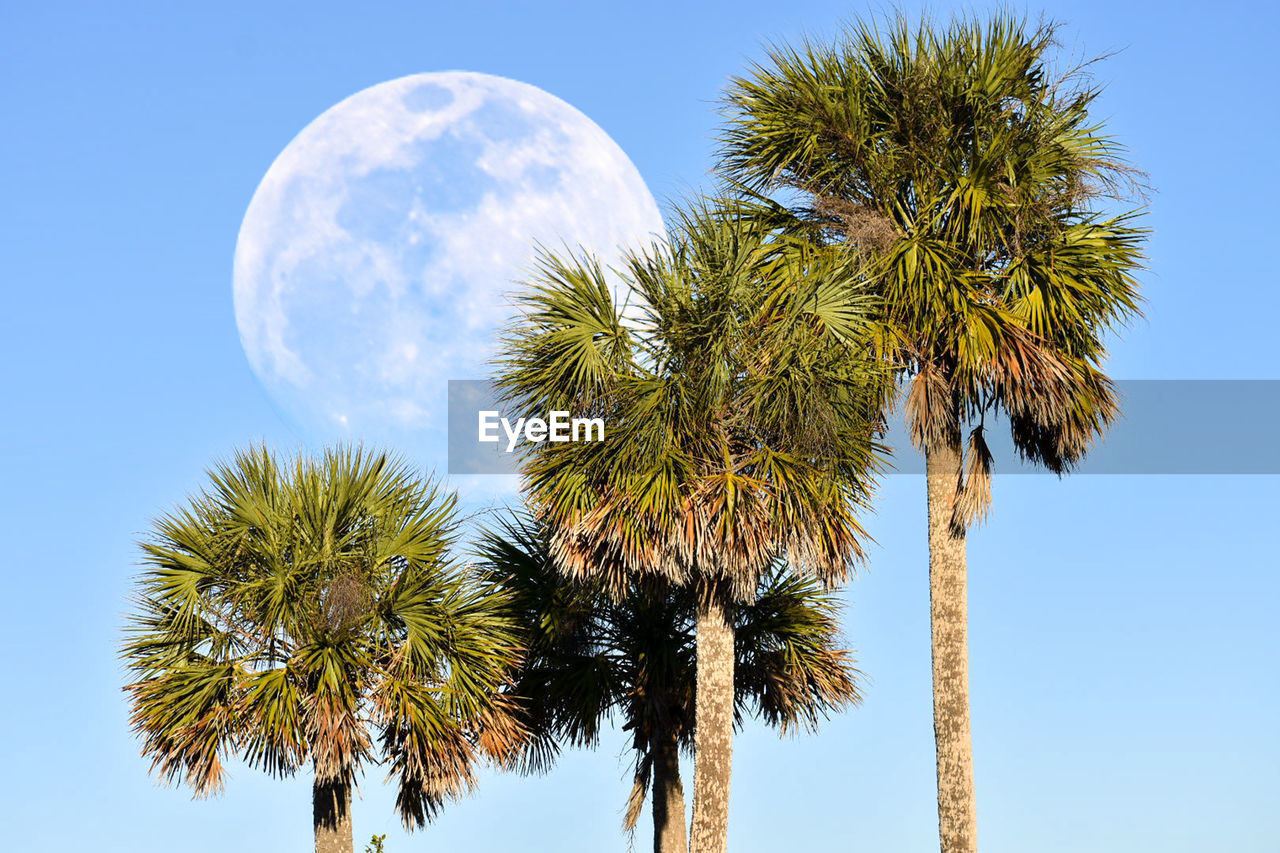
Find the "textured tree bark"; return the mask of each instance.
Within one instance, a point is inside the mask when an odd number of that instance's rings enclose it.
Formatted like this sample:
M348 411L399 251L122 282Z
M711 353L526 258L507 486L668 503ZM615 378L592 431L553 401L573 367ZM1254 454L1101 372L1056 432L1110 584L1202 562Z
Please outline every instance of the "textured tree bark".
M734 631L723 602L716 595L699 607L696 631L697 658L694 801L690 853L726 853L732 752L734 696Z
M973 778L968 682L967 625L967 568L965 531L952 526L953 513L961 472L962 459L958 437L954 443L939 444L926 450L927 475L933 694L939 828L942 853L977 853L976 799Z
M652 807L654 826L654 853L688 853L688 838L686 831L684 794L679 768L679 749L676 737L663 735L654 748Z
M349 785L337 782L323 782L318 779L313 782L313 823L315 839L315 853L354 853L351 817L351 790Z

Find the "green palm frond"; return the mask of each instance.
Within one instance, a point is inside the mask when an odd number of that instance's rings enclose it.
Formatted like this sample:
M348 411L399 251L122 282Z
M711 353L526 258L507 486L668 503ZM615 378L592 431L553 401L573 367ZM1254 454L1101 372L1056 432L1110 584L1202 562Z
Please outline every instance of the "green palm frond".
M400 813L408 825L420 824L471 785L473 762L484 755L502 759L524 736L501 692L520 658L518 631L505 596L451 561L456 500L391 456L355 448L331 449L318 458L281 459L257 446L210 470L208 487L182 507L156 521L152 537L142 544L145 561L121 654L128 668L132 723L161 778L188 783L199 795L218 790L227 757L234 755L276 776L289 776L310 761L318 778L350 784L364 763L386 763L400 786Z
M1106 205L1142 194L1142 176L1124 162L1122 149L1089 115L1100 90L1082 67L1061 74L1051 67L1057 27L999 14L987 21L959 18L946 27L899 17L883 25L857 24L832 45L780 46L728 86L719 165L728 179L752 193L754 214L774 227L863 261L863 292L874 298L882 330L880 353L911 383L906 408L912 434L921 447L939 439L958 444L961 425L998 409L1009 417L1021 456L1060 472L1076 463L1115 413L1115 398L1100 370L1106 332L1117 329L1141 309L1136 280L1147 232L1138 224L1142 210L1108 215ZM784 206L770 197L779 192L799 201Z
M653 573L680 584L696 577L749 598L759 575L781 551L789 551L799 566L832 580L841 577L860 554L861 531L853 512L865 503L879 459L874 437L890 380L872 359L874 298L860 289L861 266L844 255L775 233L734 201L702 201L676 212L669 244L631 255L621 273L642 308L640 319L627 321L611 297L599 265L589 258L544 257L535 280L519 299L524 313L507 334L496 380L508 406L531 415L552 406L606 419L605 441L544 444L524 460L523 472L536 513L555 520L552 551L565 570L580 576L607 573L614 584Z
M737 658L735 673L736 696L740 714L750 710L784 733L797 726L814 731L822 718L862 700L857 684L860 673L854 668L851 653L841 648L839 615L842 608L837 597L812 579L786 573L779 565L763 579L755 601L739 606L735 619Z

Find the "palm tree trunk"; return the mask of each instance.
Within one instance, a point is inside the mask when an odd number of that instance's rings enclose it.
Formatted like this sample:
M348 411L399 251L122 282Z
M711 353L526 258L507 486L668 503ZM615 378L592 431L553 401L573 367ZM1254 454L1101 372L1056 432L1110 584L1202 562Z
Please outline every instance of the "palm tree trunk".
M680 776L678 740L673 733L669 736L663 734L658 740L654 748L652 807L654 826L654 853L688 853L688 837L686 833L684 792Z
M972 764L972 750L968 691L966 542L964 528L953 525L953 510L960 481L962 461L959 439L939 444L926 449L929 542L933 696L939 826L942 853L977 853L976 804Z
M315 839L315 853L354 853L351 817L351 789L349 784L336 781L322 781L317 777L313 784L313 824Z
M699 607L696 628L697 657L694 801L690 853L726 853L734 718L734 629L729 621L727 609L720 595L709 595Z

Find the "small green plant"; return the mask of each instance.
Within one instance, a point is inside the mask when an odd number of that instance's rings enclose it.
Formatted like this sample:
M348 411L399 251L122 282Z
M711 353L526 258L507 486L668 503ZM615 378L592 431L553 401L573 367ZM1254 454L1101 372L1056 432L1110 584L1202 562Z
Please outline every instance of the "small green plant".
M385 849L384 844L386 836L384 833L383 835L373 835L370 841L366 846L365 853L385 853Z

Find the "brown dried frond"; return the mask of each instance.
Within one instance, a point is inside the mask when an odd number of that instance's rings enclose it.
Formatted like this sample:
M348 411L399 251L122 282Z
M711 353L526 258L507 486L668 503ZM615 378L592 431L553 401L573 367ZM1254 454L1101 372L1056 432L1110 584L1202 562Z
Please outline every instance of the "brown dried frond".
M627 807L624 815L623 826L624 830L630 833L634 831L643 808L651 782L652 776L653 757L651 751L646 750L637 757L633 777L633 784L628 797Z
M1010 417L1015 444L1026 458L1043 464L1055 473L1063 473L1080 460L1096 438L1119 413L1119 404L1112 381L1102 373L1081 360L1063 360L1069 371L1061 380L1048 386L1032 386L1007 395L1002 401Z
M457 726L451 725L445 728L433 730L428 742L415 735L410 735L399 744L393 764L393 772L398 771L400 781L396 807L406 828L423 827L448 799L456 799L473 789L476 781L473 769L474 749Z
M311 693L304 700L305 726L317 780L351 784L360 765L370 751L370 739L350 697Z
M548 519L551 532L549 549L557 569L569 579L599 578L612 594L622 595L634 576L658 575L680 585L688 580L689 564L682 552L679 534L662 524L651 513L645 512L621 494L615 494L586 511L561 518Z
M228 706L220 706L195 718L180 728L167 727L150 718L145 712L136 710L131 717L134 731L143 738L144 753L151 756L150 770L169 782L181 781L192 788L196 797L202 798L218 794L223 788L224 767L219 746L232 723L231 710ZM146 690L162 690L166 687L160 679L132 685L128 688L136 696L142 696ZM141 703L146 697L134 700Z
M905 403L905 413L909 434L914 445L921 450L944 444L952 445L958 442L960 433L959 415L955 393L940 369L933 365L926 363L921 365L908 384L908 392Z
M971 400L981 400L993 392L1006 407L1048 418L1069 403L1073 365L1071 360L1029 329L1015 324L1004 324L1001 329L998 344L989 351L967 353L969 361L963 376L962 396Z
M870 537L847 508L805 525L793 525L784 544L784 552L789 563L810 573L823 583L827 585L844 582L849 576L851 567L866 560L866 552L861 543Z
M958 532L966 531L972 523L984 521L991 506L991 478L993 457L984 439L984 429L980 424L971 431L966 451L963 478L956 495L951 522L952 528Z
M484 755L501 765L507 765L522 753L531 736L529 728L523 721L524 710L518 698L505 693L498 693L493 696L491 705L483 710L474 727L474 738L477 747Z

